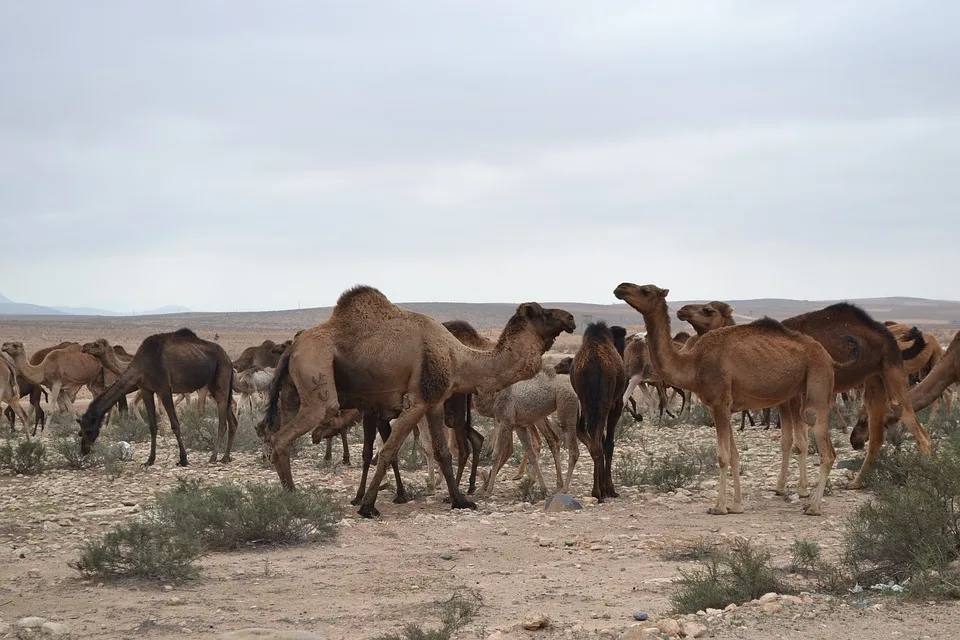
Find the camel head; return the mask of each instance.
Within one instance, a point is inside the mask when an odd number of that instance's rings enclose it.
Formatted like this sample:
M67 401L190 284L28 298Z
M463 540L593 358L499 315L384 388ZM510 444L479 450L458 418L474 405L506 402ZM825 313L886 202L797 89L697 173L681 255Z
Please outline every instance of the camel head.
M25 356L25 350L22 342L16 341L4 342L0 350L5 353L14 358L21 356Z
M102 415L98 417L95 410L89 408L78 420L80 428L80 447L82 455L88 455L90 452L99 435L102 421L104 416Z
M112 348L106 340L101 337L93 342L85 343L81 348L82 352L98 358L105 357L106 355Z
M653 284L642 285L638 285L631 283L622 283L615 288L614 293L615 297L625 302L630 306L642 314L651 313L661 305L665 305L665 299L669 292L669 289L662 289Z
M704 304L691 304L685 305L678 310L676 315L679 320L687 322L693 326L699 336L707 332L728 325L732 316L733 308L725 302L714 301Z
M513 327L515 329L530 328L540 337L544 344L543 349L544 353L552 347L559 334L563 332L572 333L576 327L573 315L564 310L555 308L545 308L535 302L527 302L519 305L514 315L508 323L507 328ZM508 333L505 328L504 334Z
M554 369L557 374L564 374L569 375L572 367L573 358L568 356L563 358L562 360L555 365Z

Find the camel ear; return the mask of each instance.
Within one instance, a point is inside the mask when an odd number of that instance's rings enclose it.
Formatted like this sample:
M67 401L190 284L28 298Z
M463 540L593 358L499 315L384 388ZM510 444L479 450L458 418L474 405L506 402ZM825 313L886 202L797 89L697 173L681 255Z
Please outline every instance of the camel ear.
M669 293L669 289L660 289L659 293L661 298L666 298Z
M733 311L733 307L725 302L718 301L714 301L710 303L710 304L725 317L731 317Z

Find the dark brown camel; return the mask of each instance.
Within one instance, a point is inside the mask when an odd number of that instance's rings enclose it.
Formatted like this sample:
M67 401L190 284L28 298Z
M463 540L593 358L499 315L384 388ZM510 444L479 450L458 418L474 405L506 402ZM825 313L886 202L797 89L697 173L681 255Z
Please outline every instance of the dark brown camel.
M245 348L241 354L233 363L233 367L239 372L256 366L263 368L275 368L280 358L285 350L292 342L291 340L278 344L268 338L259 345Z
M181 329L175 332L156 334L146 338L138 349L133 359L111 387L94 399L80 419L82 453L87 454L98 437L104 415L122 396L139 388L142 393L151 432L151 450L146 466L154 464L156 455L157 419L155 393L159 396L168 416L179 447L179 466L187 466L187 457L173 400L173 393L189 393L205 387L217 402L219 427L210 462L215 462L225 433L227 437L222 462L230 462L230 452L237 425L237 419L232 407L233 368L229 357L219 344L198 338L190 329Z
M612 479L612 463L615 427L623 409L623 395L626 388L626 374L621 352L617 347L615 334L603 321L589 324L586 328L581 346L574 357L571 367L570 380L579 400L581 409L577 427L577 436L589 450L594 463L592 495L602 502L607 498L618 498ZM623 336L621 335L619 347L623 348Z
M835 378L835 394L864 384L863 401L868 413L870 443L862 467L848 488L859 489L862 485L862 478L873 462L883 442L883 417L888 398L915 437L921 451L930 452L930 438L915 416L910 402L906 376L903 366L904 355L911 358L916 347L922 350L921 344L902 352L895 338L888 328L876 321L858 306L848 303L838 303L819 310L799 315L782 321L784 326L812 337L821 343L834 360L841 362L847 359L849 352L849 335L860 345L860 355L857 365L837 370ZM851 433L851 444L856 449L863 449L864 442Z

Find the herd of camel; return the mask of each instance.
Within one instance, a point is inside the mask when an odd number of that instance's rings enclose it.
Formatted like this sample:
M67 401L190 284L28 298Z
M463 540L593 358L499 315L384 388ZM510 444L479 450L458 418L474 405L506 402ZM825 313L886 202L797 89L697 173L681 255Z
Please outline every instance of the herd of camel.
M594 460L592 495L600 501L617 497L612 472L615 427L625 409L638 418L632 392L641 383L657 390L662 417L669 388L706 405L716 430L719 485L712 514L743 513L738 457L731 414L776 408L781 428L781 467L775 490L785 495L792 451L799 457L798 495L806 499L804 513L820 515L825 485L836 456L827 428L838 394L860 393L863 408L850 437L854 448L868 447L864 462L849 488L858 488L882 446L885 428L902 420L915 438L920 452L930 452L931 441L915 412L942 399L951 411L950 388L960 377L960 331L944 351L933 335L896 323L881 324L856 305L841 303L781 321L764 318L748 324L735 324L730 306L721 302L686 305L676 315L696 332L671 335L666 288L622 282L612 293L642 315L646 333L628 337L625 328L598 322L587 325L577 354L551 366L542 359L560 334L577 329L571 313L532 302L520 304L494 343L462 320L443 322L393 305L378 289L360 285L344 292L327 320L278 345L270 341L247 349L233 362L218 342L201 339L188 329L148 336L133 355L101 338L88 344L63 343L27 356L21 342L4 342L0 351L0 396L12 428L16 418L43 428L42 395L55 410L71 411L79 389L86 385L95 396L79 419L81 452L89 454L105 419L115 406L122 412L132 392L144 406L152 435L148 466L156 460L158 396L179 446L179 466L188 464L173 396L199 391L201 406L208 393L217 405L218 430L210 460L228 462L238 422L232 393L237 392L253 411L256 394L266 394L266 406L255 430L284 487L294 489L290 458L294 442L309 431L315 444L326 438L328 460L333 436L343 437L345 463L349 461L345 432L351 424L363 423L363 472L354 502L363 517L377 517L376 496L389 466L396 478L396 503L407 500L397 464L398 449L411 433L418 435L443 475L453 508L474 508L478 460L485 438L472 426L473 411L495 419L492 465L479 495L491 495L498 473L511 454L514 431L524 447L524 462L545 491L538 460L541 439L547 442L557 468L557 491L568 491L582 442ZM815 487L810 491L806 470L808 428L813 428L820 465ZM372 478L368 479L377 433L383 440ZM569 451L566 478L561 470L559 438ZM471 466L466 496L459 487L468 460ZM21 397L29 397L32 417L19 406ZM732 501L728 501L727 474L732 478Z

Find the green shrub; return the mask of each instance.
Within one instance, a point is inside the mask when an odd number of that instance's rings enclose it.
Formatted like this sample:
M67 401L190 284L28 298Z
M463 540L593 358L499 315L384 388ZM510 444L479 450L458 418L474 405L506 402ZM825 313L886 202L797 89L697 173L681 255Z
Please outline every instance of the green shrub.
M16 441L8 440L0 445L0 469L7 469L11 474L35 475L40 474L45 470L47 462L45 445L37 439L32 440L22 440Z
M108 425L104 426L100 437L113 441L140 442L148 442L150 438L150 431L146 419L146 411L131 408L127 413L113 415Z
M404 470L411 471L423 469L426 465L427 460L426 455L421 444L412 437L408 437L401 446L398 456L399 467Z
M920 597L940 596L960 597L960 571L956 568L960 560L960 435L935 443L933 454L928 456L911 451L885 451L877 460L870 474L874 495L871 501L860 506L848 519L845 540L845 560L855 580L862 585L889 582L908 583L908 590Z
M183 536L172 524L150 520L133 520L123 524L118 528L82 545L79 559L68 564L87 578L95 577L104 579L124 577L147 578L166 581L181 581L194 576L197 572L194 563L199 556L201 549L197 541Z
M183 536L199 540L207 550L229 550L251 543L287 543L307 540L325 540L334 537L337 532L336 524L342 517L343 511L330 492L314 487L286 491L278 483L259 483L249 482L243 485L209 485L196 481L181 481L176 488L158 497L156 508L157 516L161 521L175 523Z
M519 480L516 486L515 493L516 497L519 501L533 504L544 500L547 496L547 492L542 489L536 479L530 475L526 475Z
M482 599L478 591L470 589L454 591L450 599L435 604L440 610L440 627L432 629L424 629L420 624L409 624L405 626L401 634L392 634L377 636L374 640L450 640L455 633L467 625L476 615L482 605Z
M51 450L60 457L61 466L68 469L75 470L89 469L102 466L104 446L101 442L95 443L88 455L83 455L80 450L80 441L77 436L71 437L61 437L51 440Z
M677 591L670 596L676 613L691 613L708 608L722 609L731 603L740 604L755 599L768 592L789 593L791 589L778 577L778 573L771 563L771 553L767 550L752 546L748 541L730 550L714 549L710 556L702 561L703 569L695 572L680 571L681 577Z
M683 488L694 488L698 485L703 474L716 468L716 448L714 444L681 444L676 452L658 456L647 456L646 466L642 466L639 460L631 453L625 453L621 458L614 472L620 484L626 486L651 485L664 492L677 490Z
M803 539L793 541L792 550L792 563L795 571L810 571L816 567L821 561L822 551L820 545L816 542Z

